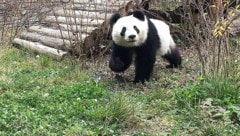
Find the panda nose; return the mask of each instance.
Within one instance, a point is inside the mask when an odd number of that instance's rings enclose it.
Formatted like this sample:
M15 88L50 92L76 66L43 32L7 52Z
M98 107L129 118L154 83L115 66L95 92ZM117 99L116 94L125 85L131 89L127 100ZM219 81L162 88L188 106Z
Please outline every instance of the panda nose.
M129 35L128 38L133 40L136 36L137 35Z

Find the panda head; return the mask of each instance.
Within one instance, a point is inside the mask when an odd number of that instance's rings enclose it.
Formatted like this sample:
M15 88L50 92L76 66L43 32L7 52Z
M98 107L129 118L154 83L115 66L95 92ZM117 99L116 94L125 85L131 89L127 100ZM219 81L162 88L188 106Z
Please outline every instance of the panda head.
M134 47L139 46L145 42L147 38L148 32L148 20L147 18L142 11L138 10L135 10L132 15L128 16L120 17L122 16L118 13L114 14L110 19L110 23L112 30L111 36L116 45L127 47Z

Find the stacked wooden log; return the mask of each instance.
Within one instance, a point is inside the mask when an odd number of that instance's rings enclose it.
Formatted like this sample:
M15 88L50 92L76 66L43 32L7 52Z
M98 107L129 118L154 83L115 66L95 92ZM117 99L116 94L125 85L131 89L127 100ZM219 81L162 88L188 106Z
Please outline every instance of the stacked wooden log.
M47 55L53 58L60 60L64 58L67 54L72 53L81 55L84 44L87 38L91 36L92 32L102 25L111 15L112 13L116 11L121 7L126 4L127 0L64 0L60 7L54 7L51 15L46 16L45 22L40 25L32 26L26 31L22 32L19 37L13 40L13 45L20 47L26 48L33 51L38 53Z

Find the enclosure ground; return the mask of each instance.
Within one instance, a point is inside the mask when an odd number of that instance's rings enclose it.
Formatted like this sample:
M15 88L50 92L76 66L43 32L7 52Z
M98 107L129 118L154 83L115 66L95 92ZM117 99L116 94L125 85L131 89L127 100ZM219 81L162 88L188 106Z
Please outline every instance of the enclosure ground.
M105 135L210 135L240 135L238 115L232 117L236 118L231 120L230 116L221 113L236 113L238 109L230 111L226 106L215 103L209 99L202 96L208 93L201 94L204 79L199 76L201 68L196 55L193 49L186 48L182 49L183 59L183 68L170 70L165 68L166 63L159 56L156 62L153 75L150 82L145 85L139 84L135 85L131 82L134 77L134 68L132 65L129 70L124 73L117 76L109 70L108 65L109 56L98 57L98 60L91 61L79 60L66 60L61 62L55 61L49 58L10 47L0 49L0 134L5 135ZM212 116L217 114L218 116Z

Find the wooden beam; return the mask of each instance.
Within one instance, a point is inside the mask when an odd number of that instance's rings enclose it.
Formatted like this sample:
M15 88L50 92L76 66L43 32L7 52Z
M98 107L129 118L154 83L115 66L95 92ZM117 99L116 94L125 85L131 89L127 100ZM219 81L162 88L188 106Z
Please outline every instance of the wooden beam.
M45 22L46 21L50 23L62 23L72 25L81 25L85 26L83 25L92 26L98 26L104 22L104 20L100 19L82 19L70 17L66 17L58 16L59 17L52 16L48 16L45 18Z
M70 50L72 47L72 45L70 41L68 40L61 39L52 37L46 36L40 34L28 32L22 32L20 36L20 38L33 41L34 42L39 42L47 46L48 46L58 49L66 50Z
M55 14L57 16L71 17L80 18L80 19L82 18L97 19L104 19L109 18L112 14L107 13L103 12L101 13L95 12L83 11L79 10L65 9L60 9L56 11Z
M45 35L57 38L64 39L72 40L76 40L76 38L69 29L69 31L67 31L61 30L48 28L40 26L31 26L29 29L30 32L36 32L42 35Z
M65 58L68 53L64 51L60 50L45 46L40 43L36 42L31 42L26 40L18 39L20 38L15 38L13 41L13 45L17 47L24 48L34 52L36 52L40 54L46 55L52 58L57 60L61 60Z

